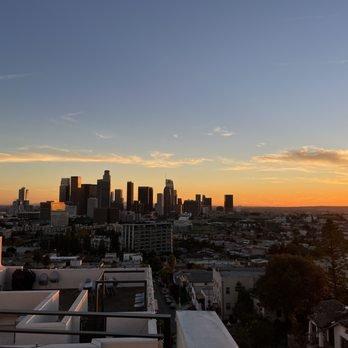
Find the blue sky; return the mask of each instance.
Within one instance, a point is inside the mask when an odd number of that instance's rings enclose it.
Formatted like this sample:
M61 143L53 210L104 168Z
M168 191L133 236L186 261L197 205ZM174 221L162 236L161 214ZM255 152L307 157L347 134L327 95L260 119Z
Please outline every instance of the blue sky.
M205 191L211 182L223 182L219 192L237 190L241 198L244 191L237 188L247 186L246 177L250 178L249 186L260 185L265 177L252 170L241 173L230 165L250 164L256 156L273 155L310 147L310 152L338 151L346 157L348 114L347 84L348 78L348 46L346 37L348 30L348 2L332 0L251 1L247 0L109 1L32 1L3 0L0 4L0 152L4 154L0 166L0 192L6 201L21 183L35 188L44 187L42 195L51 195L56 188L52 186L60 177L75 171L93 181L104 167L111 167L120 183L131 177L152 179L162 185L164 174L177 177L184 191L189 191L187 182L198 176L203 177L196 188ZM90 157L121 155L121 160L90 165ZM332 179L337 171L337 164L329 173L321 173L325 180ZM291 167L302 166L305 161L291 159ZM273 173L271 178L290 181L295 176L281 177ZM53 159L37 161L37 155L52 155ZM25 163L14 159L25 156L33 159ZM288 168L288 162L284 159L279 167ZM160 166L145 162L154 158ZM62 165L62 157L73 157ZM230 168L229 176L220 174ZM253 201L249 196L240 203ZM82 158L81 163L76 163L75 158ZM16 171L16 180L10 174ZM134 161L133 155L142 159ZM167 163L169 158L176 163Z

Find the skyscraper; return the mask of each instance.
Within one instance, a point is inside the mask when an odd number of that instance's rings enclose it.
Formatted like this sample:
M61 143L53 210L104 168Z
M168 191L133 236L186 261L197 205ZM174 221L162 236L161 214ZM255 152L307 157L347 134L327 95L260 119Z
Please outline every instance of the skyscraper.
M18 196L18 200L21 202L27 201L28 199L28 190L24 187L23 187L19 189Z
M122 189L115 189L114 193L115 203L119 204L123 204L123 193Z
M111 178L109 170L105 170L104 172L103 179L99 179L97 182L97 189L98 207L101 208L109 208L110 206L110 196Z
M133 206L134 200L134 183L130 181L128 182L127 183L127 210L130 211L131 211Z
M143 213L147 213L153 210L153 188L151 187L143 186L139 186L138 189L138 200L142 207L142 211Z
M77 206L78 204L79 195L79 191L81 187L81 177L79 176L72 176L70 180L70 200L72 203L72 204Z
M226 213L233 212L234 203L233 202L233 195L231 194L227 194L225 195L224 204L224 209Z
M59 190L59 202L68 202L70 199L70 178L62 178Z
M123 197L123 193L121 189L115 189L114 193L114 197L115 199L113 203L112 202L112 206L119 210L123 210L124 208Z
M87 213L88 203L88 199L91 198L96 198L97 196L97 185L93 184L82 184L80 190L79 195L79 199L77 213L79 215L86 215Z
M168 216L174 212L175 212L175 205L174 200L175 202L174 188L174 184L172 180L168 179L166 179L163 193L164 205L164 215L167 216Z
M163 194L161 193L157 193L157 194L156 211L159 216L162 216L164 214L163 205Z

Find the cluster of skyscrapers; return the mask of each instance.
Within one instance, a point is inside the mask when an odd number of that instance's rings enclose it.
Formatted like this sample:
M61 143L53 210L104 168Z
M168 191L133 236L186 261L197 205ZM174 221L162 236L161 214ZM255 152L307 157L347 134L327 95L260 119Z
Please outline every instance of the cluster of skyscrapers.
M120 212L130 212L143 215L155 213L159 216L168 217L174 217L184 213L188 213L195 217L208 212L212 210L212 199L203 195L197 194L195 200L183 200L178 197L177 191L172 180L166 178L163 192L157 193L155 204L154 199L154 191L152 187L146 186L138 186L137 199L135 201L134 184L131 180L127 182L126 202L124 201L122 189L111 190L111 176L109 170L105 170L102 178L98 180L96 184L83 184L80 176L73 176L69 178L62 178L59 190L59 201L64 203L68 206L70 210L76 209L76 215L82 216L86 215L99 221L112 222L119 216ZM233 195L225 195L225 202L224 207L219 208L228 212L233 211Z

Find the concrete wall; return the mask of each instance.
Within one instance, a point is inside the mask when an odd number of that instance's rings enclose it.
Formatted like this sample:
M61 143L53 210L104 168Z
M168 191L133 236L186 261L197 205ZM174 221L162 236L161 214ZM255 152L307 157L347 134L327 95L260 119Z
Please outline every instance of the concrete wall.
M80 329L80 317L65 316L59 323L57 317L34 315L27 315L17 326L17 328L41 329L54 330L71 330L75 331ZM16 344L40 344L63 343L79 343L79 337L70 335L34 334L16 334ZM59 291L55 291L40 304L34 310L51 311L57 311L59 304ZM68 311L79 312L88 310L88 292L85 290L80 293ZM42 291L36 291L40 293Z
M2 291L0 294L0 309L9 310L32 310L39 306L48 298L56 292L48 291Z
M93 269L85 269L58 269L54 270L46 269L37 269L33 270L36 275L36 280L33 286L33 289L69 289L80 288L81 284L85 283L86 279L97 280L102 275L102 270L97 268ZM48 282L46 286L39 285L38 280L41 273L45 273L49 276L53 271L57 271L59 274L59 282L55 283Z
M31 315L27 315L17 324L16 328L26 329L44 329L42 328L51 329L61 329L57 322L57 316L49 316ZM17 333L15 337L15 344L42 344L51 342L48 335L32 334ZM43 300L41 303L34 308L35 310L46 311L57 311L59 308L59 291L57 290L49 293ZM31 292L32 293L41 293L41 291Z
M77 298L69 309L70 312L81 312L88 311L88 292L87 290L83 290ZM70 330L75 331L80 330L80 317L65 316L62 320L62 322L65 326L65 330ZM79 337L77 336L66 336L67 338L67 342L79 343Z

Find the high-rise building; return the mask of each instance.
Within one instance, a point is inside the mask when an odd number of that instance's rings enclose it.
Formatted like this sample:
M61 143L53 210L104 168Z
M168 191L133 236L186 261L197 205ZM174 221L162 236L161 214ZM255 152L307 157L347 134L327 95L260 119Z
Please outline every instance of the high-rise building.
M61 182L59 189L59 202L63 202L65 203L69 201L70 201L70 178L63 178L62 177Z
M172 180L168 179L166 179L165 183L165 187L163 192L164 208L164 215L167 216L171 215L171 214L175 213L175 201L174 188L174 184Z
M95 210L98 206L98 199L95 197L89 197L87 201L87 215L88 217L93 219L94 217L94 212Z
M109 170L105 170L104 172L103 179L98 180L97 183L97 189L98 207L101 208L109 208L110 206L110 196L111 178Z
M96 198L97 196L97 185L93 184L82 184L80 189L79 196L78 207L77 211L78 215L87 215L88 201L89 198Z
M121 189L115 189L114 194L115 199L113 203L112 202L112 206L119 210L124 210L123 193Z
M72 176L70 180L70 200L72 204L76 206L78 205L79 195L79 191L81 187L81 177L79 176Z
M18 198L19 201L22 202L27 201L28 199L28 193L29 191L24 187L23 187L19 189Z
M224 204L224 209L226 213L233 212L234 204L233 199L233 195L231 194L227 194L225 195Z
M204 208L210 211L212 210L212 198L204 196L203 195L202 204L203 208Z
M123 193L122 189L115 189L114 193L115 203L120 204L124 205L123 204Z
M130 181L128 182L127 183L127 210L130 211L132 210L134 202L134 183Z
M40 220L46 222L52 221L51 220L51 208L53 201L47 201L45 202L41 202L40 205Z
M138 201L141 205L141 209L143 213L147 213L153 210L153 188L151 187L143 186L139 186L138 189Z
M157 194L156 211L159 216L162 216L164 214L163 205L163 193L157 193Z
M200 207L197 201L198 200L185 200L182 207L182 211L185 213L187 213L191 214L192 217L196 217L200 215Z

